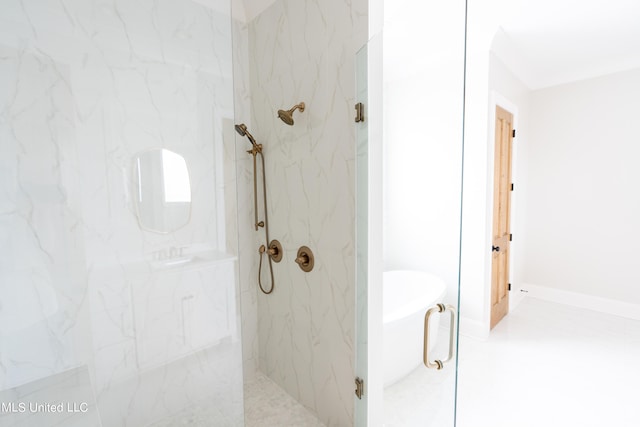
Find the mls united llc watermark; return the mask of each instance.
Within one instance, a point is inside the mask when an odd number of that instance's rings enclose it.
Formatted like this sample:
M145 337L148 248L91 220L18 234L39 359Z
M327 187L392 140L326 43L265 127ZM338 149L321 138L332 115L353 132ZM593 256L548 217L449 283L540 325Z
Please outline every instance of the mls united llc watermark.
M87 402L58 402L54 403L46 402L42 403L32 402L0 402L0 413L80 413L85 413L89 410Z

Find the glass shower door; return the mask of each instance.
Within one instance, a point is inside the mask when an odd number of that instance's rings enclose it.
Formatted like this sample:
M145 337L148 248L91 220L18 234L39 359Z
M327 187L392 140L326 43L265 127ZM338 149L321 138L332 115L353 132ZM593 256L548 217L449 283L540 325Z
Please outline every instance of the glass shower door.
M385 2L384 30L356 55L357 102L365 102L365 121L357 124L357 326L356 375L364 380L362 399L356 396L356 426L422 426L449 427L455 425L456 395L459 282L464 92L465 2Z
M229 4L225 0L202 3L179 1L22 1L7 0L0 7L0 426L156 426L206 422L221 425L242 425L242 368L236 295L237 255L234 141L222 138L232 132L231 27Z

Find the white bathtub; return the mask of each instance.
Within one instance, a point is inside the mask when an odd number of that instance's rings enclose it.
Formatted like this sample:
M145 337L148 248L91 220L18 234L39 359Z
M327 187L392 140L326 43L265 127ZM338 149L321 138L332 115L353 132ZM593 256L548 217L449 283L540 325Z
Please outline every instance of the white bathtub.
M423 362L424 318L426 311L437 304L443 302L446 291L446 283L440 278L427 272L403 270L383 272L383 307L384 371L384 387L390 385L404 377ZM430 318L430 337L429 350L433 350L436 340L440 316L435 315Z

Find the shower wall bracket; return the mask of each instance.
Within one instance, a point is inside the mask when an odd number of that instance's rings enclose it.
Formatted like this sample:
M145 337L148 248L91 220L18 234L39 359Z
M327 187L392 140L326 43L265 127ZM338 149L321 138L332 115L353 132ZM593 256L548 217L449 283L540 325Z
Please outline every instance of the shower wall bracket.
M361 400L364 393L364 380L358 377L356 377L355 382L356 387L355 392L356 397Z
M363 122L365 121L364 114L364 104L360 102L356 104L355 105L356 114L355 121L356 123Z

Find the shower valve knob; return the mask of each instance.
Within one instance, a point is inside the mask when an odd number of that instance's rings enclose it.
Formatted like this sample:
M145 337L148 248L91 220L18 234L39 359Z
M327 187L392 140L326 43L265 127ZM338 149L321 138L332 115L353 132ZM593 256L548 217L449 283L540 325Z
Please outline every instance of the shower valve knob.
M312 251L307 246L303 246L299 248L295 261L304 272L309 272L313 269L314 265L314 256Z
M276 241L275 239L270 242L269 247L267 250L267 252L271 259L275 262L280 262L283 256L283 249L281 244L277 239Z

